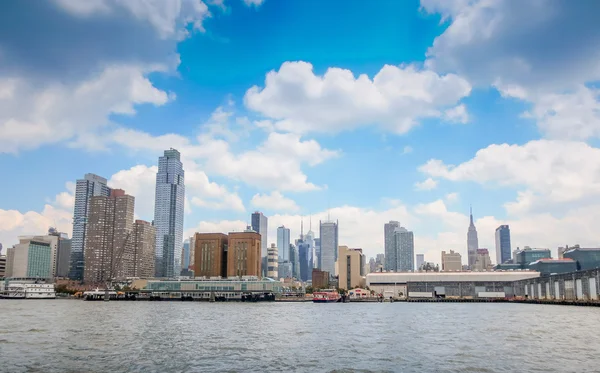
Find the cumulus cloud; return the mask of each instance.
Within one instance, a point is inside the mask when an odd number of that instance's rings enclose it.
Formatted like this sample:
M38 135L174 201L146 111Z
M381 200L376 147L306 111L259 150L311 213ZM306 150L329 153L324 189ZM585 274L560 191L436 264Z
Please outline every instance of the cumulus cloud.
M454 181L473 181L478 183L524 188L516 202L508 204L509 212L524 212L530 210L543 210L575 203L586 203L591 198L600 196L600 150L582 142L551 140L535 140L522 145L494 144L478 151L473 158L458 165L448 165L440 160L432 159L420 167L420 171L432 177L443 178Z
M299 207L295 201L282 195L279 191L274 191L269 194L262 194L258 193L253 196L251 200L252 205L257 208L261 209L265 209L269 211L298 211Z
M425 191L432 190L436 188L438 184L438 181L431 178L427 178L427 179L421 182L416 182L414 186L416 190L421 191Z
M49 227L55 227L60 231L67 233L70 237L72 230L72 223L73 211L65 209L59 206L54 206L50 204L45 204L41 212L33 211L21 212L17 210L6 210L0 209L0 242L5 248L18 243L18 236L22 235L45 234Z
M377 125L384 129L398 133L405 133L418 124L421 118L443 118L446 114L442 111L455 106L461 99L470 94L471 87L467 81L454 74L440 75L430 70L422 70L412 65L402 66L385 65L372 79L365 75L355 76L351 71L339 68L330 68L321 76L315 74L309 62L284 62L278 71L272 71L267 74L264 87L254 86L247 91L244 100L248 108L273 120L273 126L280 130L299 133L312 132L329 132L334 133L369 125Z
M450 203L458 201L459 197L459 194L456 192L452 192L454 193L449 193L445 195L445 198L446 202Z

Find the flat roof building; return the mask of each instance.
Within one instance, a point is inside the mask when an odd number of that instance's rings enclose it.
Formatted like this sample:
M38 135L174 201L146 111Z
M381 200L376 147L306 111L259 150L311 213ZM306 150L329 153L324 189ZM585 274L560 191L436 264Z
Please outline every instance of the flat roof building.
M227 268L227 277L255 276L262 277L261 267L262 263L261 250L261 234L251 230L247 230L244 232L230 232L228 239Z
M227 277L227 264L228 242L229 237L225 234L221 233L196 233L194 237L194 246L192 250L194 251L194 275L197 277L214 277L218 276Z

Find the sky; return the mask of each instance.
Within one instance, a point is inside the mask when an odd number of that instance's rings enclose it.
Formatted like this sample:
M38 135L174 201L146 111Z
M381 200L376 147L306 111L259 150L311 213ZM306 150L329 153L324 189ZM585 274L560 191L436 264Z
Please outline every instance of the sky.
M45 233L50 225L71 234L75 181L90 172L108 178L110 187L121 188L136 198L136 218L152 221L158 157L170 146L181 151L186 177L185 237L197 232L226 232L245 229L253 211L262 211L269 219L268 243L276 243L276 227L286 225L297 238L301 221L318 234L319 219L339 220L339 244L363 249L369 258L383 251L383 223L395 219L415 234L415 253L425 253L425 260L440 264L441 250L458 250L465 260L469 209L472 205L481 248L488 248L495 263L495 228L509 223L513 248L527 246L553 249L566 245L598 246L600 238L600 47L599 2L592 0L507 0L335 1L299 0L53 0L41 1L0 2L0 232L0 241L5 248L16 243L19 235Z

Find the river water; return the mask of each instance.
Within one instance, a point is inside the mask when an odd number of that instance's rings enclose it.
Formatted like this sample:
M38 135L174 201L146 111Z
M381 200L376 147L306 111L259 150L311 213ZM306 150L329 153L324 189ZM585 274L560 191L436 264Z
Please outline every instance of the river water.
M600 372L600 312L598 308L519 304L451 303L357 303L351 304L271 303L87 302L76 300L0 300L0 372L247 372L562 372Z

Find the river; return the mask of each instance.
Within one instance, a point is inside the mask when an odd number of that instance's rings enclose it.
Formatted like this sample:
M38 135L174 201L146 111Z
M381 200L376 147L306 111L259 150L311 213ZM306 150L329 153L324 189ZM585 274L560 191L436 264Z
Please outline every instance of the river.
M0 300L0 372L245 372L579 372L600 372L600 308L544 305L465 303L356 303L352 304L262 303L88 302L76 300Z

